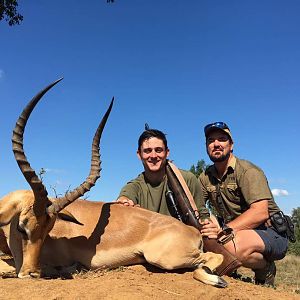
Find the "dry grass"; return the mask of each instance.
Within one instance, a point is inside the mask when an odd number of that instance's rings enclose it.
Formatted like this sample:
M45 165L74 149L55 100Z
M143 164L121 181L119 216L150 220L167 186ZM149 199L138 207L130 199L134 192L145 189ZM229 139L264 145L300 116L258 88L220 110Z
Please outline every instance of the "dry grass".
M300 256L288 255L282 260L277 262L276 263L277 268L276 285L280 286L284 286L285 288L290 289L294 292L298 294L300 294Z
M73 275L74 278L79 278L83 279L88 278L97 278L103 276L107 273L112 271L117 272L122 272L127 269L126 268L126 267L121 266L113 269L105 268L101 268L94 270L90 270L82 269L80 270L74 274Z

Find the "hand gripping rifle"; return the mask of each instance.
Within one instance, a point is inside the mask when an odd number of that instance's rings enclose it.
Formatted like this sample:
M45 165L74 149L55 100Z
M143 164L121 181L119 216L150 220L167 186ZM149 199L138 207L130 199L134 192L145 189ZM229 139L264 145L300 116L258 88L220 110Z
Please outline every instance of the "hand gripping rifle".
M168 161L166 167L166 171L168 182L168 186L170 190L167 191L166 196L168 204L172 203L173 211L174 215L180 220L184 222L185 224L190 225L196 228L200 231L203 225L200 224L200 216L192 196L180 172L175 165ZM221 244L215 239L210 239L207 237L203 237L203 247L205 252L211 252L218 253L223 255L224 259L221 265L216 269L216 273L221 276L224 275L229 275L239 267L241 266L241 262L233 255Z

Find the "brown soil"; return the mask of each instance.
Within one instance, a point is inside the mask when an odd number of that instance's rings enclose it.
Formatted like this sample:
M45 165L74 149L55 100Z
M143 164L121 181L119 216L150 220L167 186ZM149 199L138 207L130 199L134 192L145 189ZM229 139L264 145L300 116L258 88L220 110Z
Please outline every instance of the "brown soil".
M277 286L276 289L258 286L251 283L245 282L224 276L229 285L224 289L220 289L203 284L193 279L191 271L173 272L166 272L141 265L126 267L110 271L80 273L74 276L74 279L22 279L12 278L0 279L0 299L79 299L161 299L165 300L172 299L220 299L224 300L229 299L260 299L265 300L270 299L296 299L300 300L300 295L294 292L298 287Z

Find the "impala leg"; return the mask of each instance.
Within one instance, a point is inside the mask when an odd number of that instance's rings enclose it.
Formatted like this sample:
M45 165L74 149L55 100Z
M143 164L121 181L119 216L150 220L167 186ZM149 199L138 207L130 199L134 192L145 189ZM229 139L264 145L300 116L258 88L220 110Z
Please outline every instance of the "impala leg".
M199 259L200 263L197 268L194 272L193 275L194 279L198 280L206 284L209 284L218 287L223 288L227 286L227 282L222 278L212 273L218 266L220 266L223 261L223 256L220 254L216 254L211 252L208 252L204 253L200 253Z
M0 275L4 275L10 273L14 273L16 272L15 267L9 264L1 259L0 260Z
M201 255L202 265L208 268L213 272L215 269L221 265L223 261L223 257L221 254L217 254L212 252L207 252L205 253L201 253Z

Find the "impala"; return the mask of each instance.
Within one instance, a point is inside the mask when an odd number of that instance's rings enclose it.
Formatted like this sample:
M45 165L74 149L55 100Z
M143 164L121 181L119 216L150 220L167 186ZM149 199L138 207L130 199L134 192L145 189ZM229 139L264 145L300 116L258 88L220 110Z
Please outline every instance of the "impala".
M162 269L171 270L182 268L192 268L194 278L204 283L219 287L227 286L226 281L212 272L221 264L223 259L222 255L209 252L203 253L202 248L202 237L198 230L184 224L174 218L136 207L127 207L113 202L109 203L88 201L79 199L92 187L100 176L101 165L99 144L103 130L113 105L113 100L101 121L93 139L91 165L89 175L81 185L61 198L50 198L42 182L31 167L24 152L23 145L23 137L26 124L33 109L46 92L62 79L59 79L42 90L29 102L19 117L13 132L12 144L15 158L23 175L30 186L32 190L19 190L9 193L0 200L0 223L2 227L15 263L16 272L19 278L29 277L36 278L46 275L46 270L50 267L68 267L78 262L87 269L110 268L147 262Z

